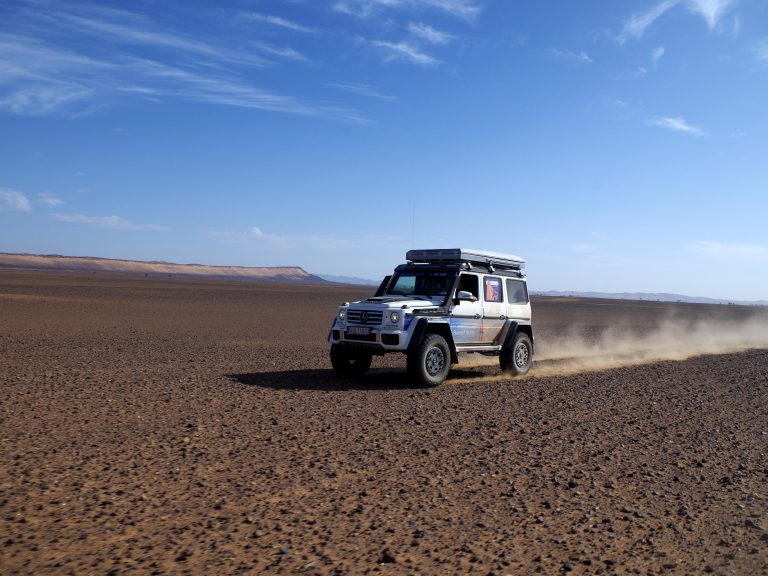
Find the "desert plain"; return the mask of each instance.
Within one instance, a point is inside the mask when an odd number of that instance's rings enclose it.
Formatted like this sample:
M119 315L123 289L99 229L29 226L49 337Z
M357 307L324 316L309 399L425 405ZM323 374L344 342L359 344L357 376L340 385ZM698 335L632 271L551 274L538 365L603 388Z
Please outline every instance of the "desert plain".
M342 380L330 370L326 335L337 304L371 295L372 288L325 284L246 282L0 270L0 574L353 574L768 574L768 310L755 307L534 297L537 364L527 378L509 379L488 357L464 358L440 388L417 388L406 379L403 356L375 357L372 371L363 380Z

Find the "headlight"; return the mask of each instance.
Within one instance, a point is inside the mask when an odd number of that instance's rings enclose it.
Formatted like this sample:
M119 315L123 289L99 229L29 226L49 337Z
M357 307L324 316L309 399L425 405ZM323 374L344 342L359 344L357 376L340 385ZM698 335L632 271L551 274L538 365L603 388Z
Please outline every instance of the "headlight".
M344 321L346 318L346 309L340 309L338 312L338 318L340 321Z
M390 322L395 324L399 322L400 318L400 313L396 311L392 311L394 312L390 312L389 317Z

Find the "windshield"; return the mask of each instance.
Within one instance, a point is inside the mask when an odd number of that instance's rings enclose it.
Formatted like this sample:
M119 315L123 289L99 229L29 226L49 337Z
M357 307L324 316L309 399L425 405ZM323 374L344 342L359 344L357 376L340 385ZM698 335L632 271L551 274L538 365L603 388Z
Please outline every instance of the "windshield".
M454 281L456 276L455 272L450 271L428 270L403 270L396 273L386 294L390 295L423 296L445 296L452 287Z

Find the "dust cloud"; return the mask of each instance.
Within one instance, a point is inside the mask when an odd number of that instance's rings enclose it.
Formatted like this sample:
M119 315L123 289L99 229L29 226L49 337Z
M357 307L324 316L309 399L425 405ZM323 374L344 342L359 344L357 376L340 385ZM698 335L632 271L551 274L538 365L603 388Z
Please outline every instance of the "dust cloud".
M661 321L658 326L641 328L624 326L609 327L602 329L571 327L567 331L541 335L536 340L535 366L530 374L543 376L606 369L669 360L683 360L694 356L731 353L754 349L768 349L768 320L764 317L738 320L691 320L671 318Z

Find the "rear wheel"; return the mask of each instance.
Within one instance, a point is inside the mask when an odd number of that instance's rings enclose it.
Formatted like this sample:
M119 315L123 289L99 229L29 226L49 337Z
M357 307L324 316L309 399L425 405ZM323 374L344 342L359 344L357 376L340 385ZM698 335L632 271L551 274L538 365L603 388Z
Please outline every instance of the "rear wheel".
M437 334L431 334L426 336L420 346L415 350L409 353L407 363L409 376L417 382L423 385L433 387L439 385L446 379L451 367L451 357L449 345L443 337Z
M500 363L502 371L508 374L515 375L526 375L532 366L533 356L533 348L531 340L529 336L522 332L518 332L510 346L503 349L500 355Z
M370 367L372 360L372 355L361 352L349 350L337 345L332 345L330 352L331 363L333 368L338 375L346 377L358 377L364 375Z

